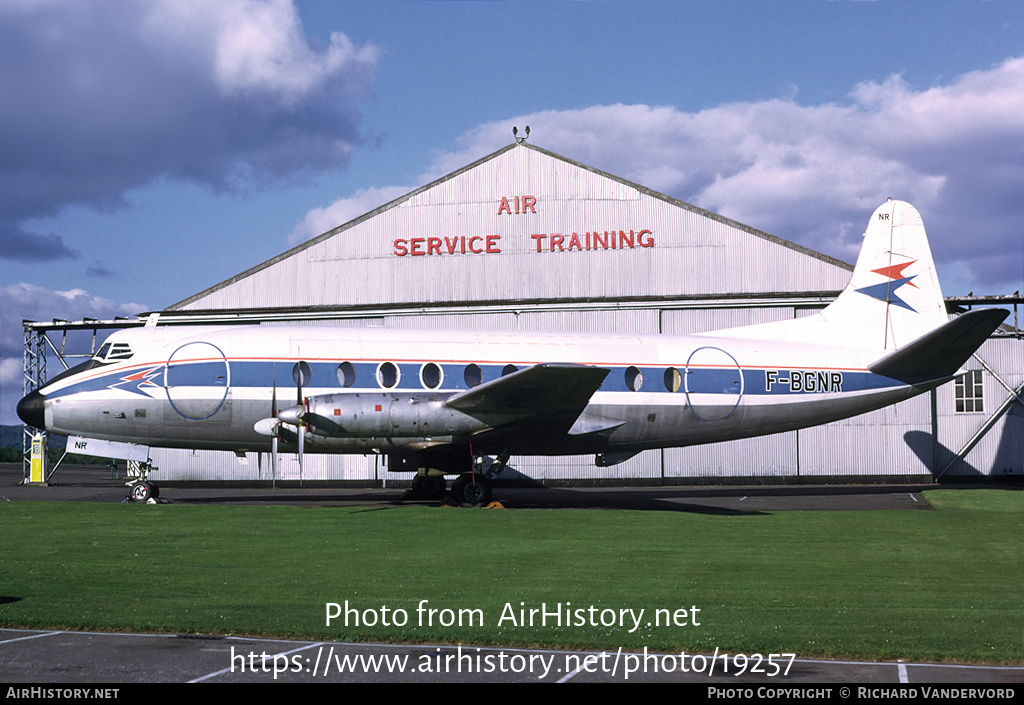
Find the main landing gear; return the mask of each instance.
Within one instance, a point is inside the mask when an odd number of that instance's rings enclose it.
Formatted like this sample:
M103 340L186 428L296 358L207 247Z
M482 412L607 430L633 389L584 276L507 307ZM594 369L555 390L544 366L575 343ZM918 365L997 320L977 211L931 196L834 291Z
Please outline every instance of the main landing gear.
M422 471L414 477L409 498L413 499L434 501L445 499L449 494L454 501L460 505L477 506L483 506L490 503L492 499L492 483L490 478L478 473L465 473L458 476L452 483L450 493L447 489L447 484L443 475L437 474L429 474ZM433 469L426 472L439 472Z
M421 471L413 478L412 487L413 496L418 499L437 500L442 499L446 493L446 481L444 475L440 474L426 474L430 471Z
M451 492L454 498L459 504L473 506L486 506L492 502L492 484L490 479L485 476L475 473L466 473L458 477L452 484Z
M451 483L450 494L446 489L446 482L443 469L421 468L413 480L411 498L429 500L441 500L449 494L454 501L460 505L477 507L491 504L493 496L493 479L503 471L509 459L509 453L503 453L495 459L485 471L483 467L484 457L475 457L470 472L463 472Z

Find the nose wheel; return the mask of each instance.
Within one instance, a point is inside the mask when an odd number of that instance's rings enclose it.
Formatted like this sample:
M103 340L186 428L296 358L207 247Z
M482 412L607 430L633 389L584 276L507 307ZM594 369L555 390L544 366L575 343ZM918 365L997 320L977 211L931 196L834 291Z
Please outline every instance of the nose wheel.
M129 461L129 475L131 479L125 484L129 487L129 492L125 502L142 503L158 503L159 493L159 487L148 479L148 474L152 467L148 462Z
M136 481L129 485L129 490L128 501L139 503L155 503L159 495L159 487L152 483L147 481Z

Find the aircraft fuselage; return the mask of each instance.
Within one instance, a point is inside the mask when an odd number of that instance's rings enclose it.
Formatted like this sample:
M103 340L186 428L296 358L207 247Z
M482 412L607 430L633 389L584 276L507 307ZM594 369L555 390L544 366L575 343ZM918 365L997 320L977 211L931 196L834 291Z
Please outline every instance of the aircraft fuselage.
M218 328L143 327L113 334L105 360L88 363L47 384L22 403L48 431L164 447L270 451L270 439L256 430L256 423L303 403L320 418L306 429L306 452L360 453L422 448L468 438L481 453L572 454L635 451L756 436L827 422L891 404L924 390L867 371L876 352L823 346L790 346L774 341L736 340L713 336L573 335L551 333L439 332L431 330L286 326L250 326ZM447 399L517 371L551 363L605 369L608 373L567 429L541 420L515 426L515 434L496 432L493 419L446 406ZM119 343L122 359L109 359Z

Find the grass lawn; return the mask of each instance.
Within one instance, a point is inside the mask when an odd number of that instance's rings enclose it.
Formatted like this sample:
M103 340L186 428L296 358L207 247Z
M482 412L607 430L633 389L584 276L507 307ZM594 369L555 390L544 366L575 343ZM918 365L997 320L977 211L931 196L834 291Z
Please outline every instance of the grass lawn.
M803 656L1024 663L1024 549L1024 491L938 489L925 493L936 511L783 512L725 516L679 512L560 510L471 511L421 507L343 508L26 503L0 504L0 625L25 627L259 635L363 641L643 648L666 651L791 652ZM327 603L347 603L355 612L326 624ZM541 608L562 614L562 623L535 612Z

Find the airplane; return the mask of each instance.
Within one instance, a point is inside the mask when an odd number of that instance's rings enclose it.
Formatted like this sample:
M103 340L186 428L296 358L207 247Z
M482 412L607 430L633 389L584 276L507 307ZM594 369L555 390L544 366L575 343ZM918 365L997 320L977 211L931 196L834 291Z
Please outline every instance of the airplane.
M449 491L445 475L457 475L449 490L459 502L474 505L490 502L492 481L512 456L594 454L597 466L617 465L644 450L707 443L771 434L827 423L897 403L948 382L1009 313L1000 309L977 309L951 319L947 315L921 216L911 204L890 199L872 213L849 285L828 307L807 317L692 335L526 333L292 326L160 326L151 318L146 326L112 333L93 358L48 381L20 401L16 410L26 425L60 434L155 447L267 452L275 464L280 449L298 453L300 469L304 452L386 454L391 471L412 471L415 496L440 499ZM144 474L129 493L137 501L149 500L158 490ZM483 458L495 458L485 472Z

